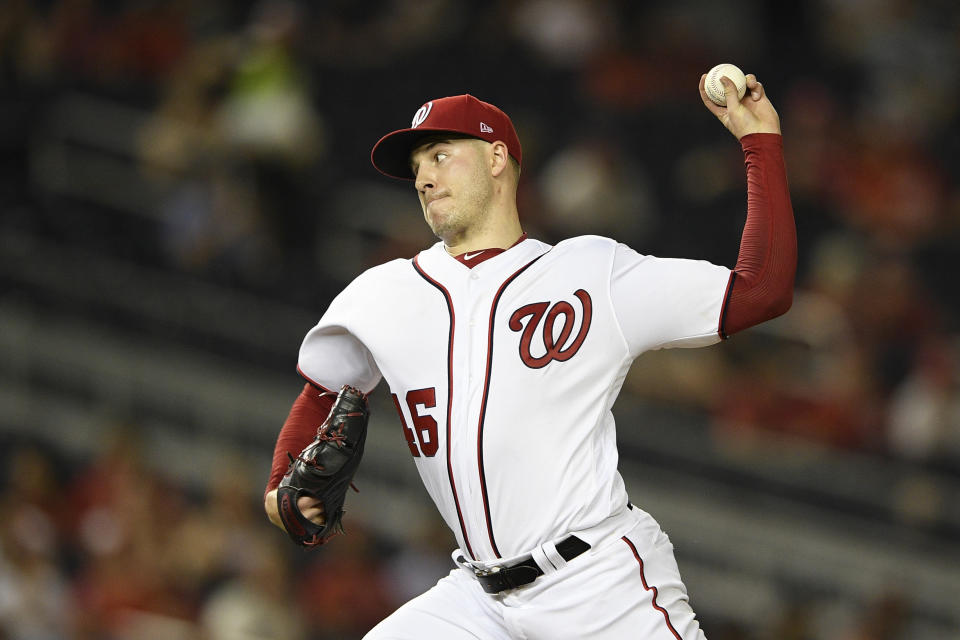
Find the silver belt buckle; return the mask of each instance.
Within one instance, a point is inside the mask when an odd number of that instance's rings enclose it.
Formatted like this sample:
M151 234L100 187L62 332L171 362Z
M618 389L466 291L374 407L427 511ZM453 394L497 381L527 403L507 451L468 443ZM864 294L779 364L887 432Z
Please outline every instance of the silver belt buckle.
M479 577L484 577L497 574L501 571L502 567L500 566L495 566L488 569L481 569L473 568L475 575Z

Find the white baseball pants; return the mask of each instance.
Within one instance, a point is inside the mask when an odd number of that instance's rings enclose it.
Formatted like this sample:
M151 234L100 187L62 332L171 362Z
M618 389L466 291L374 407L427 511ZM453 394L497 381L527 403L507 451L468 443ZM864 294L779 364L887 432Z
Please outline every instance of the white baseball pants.
M650 516L635 508L637 522L625 535L602 541L561 568L543 567L546 573L531 584L495 595L486 594L469 571L462 568L455 569L424 594L408 602L370 631L364 640L621 640L706 640L692 609L674 557L672 543Z

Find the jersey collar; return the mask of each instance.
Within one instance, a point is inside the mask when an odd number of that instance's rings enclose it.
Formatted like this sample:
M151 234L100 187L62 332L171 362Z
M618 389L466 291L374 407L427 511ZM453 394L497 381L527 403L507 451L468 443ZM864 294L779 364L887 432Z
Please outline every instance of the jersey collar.
M502 253L507 250L502 248L490 248L486 249L466 252L452 257L459 262L471 269L477 265L493 257ZM517 241L508 248L512 248L527 239L527 234L523 233Z
M531 259L549 250L550 246L540 241L523 236L516 244L506 250L494 249L491 254L485 254L484 260L474 256L466 265L460 260L463 256L454 257L447 252L442 242L437 242L428 249L422 251L414 258L419 266L430 276L441 282L450 282L462 278L464 274L485 275L497 277L503 273L512 273L517 267L527 263ZM482 268L474 269L482 262ZM472 254L476 252L466 252Z

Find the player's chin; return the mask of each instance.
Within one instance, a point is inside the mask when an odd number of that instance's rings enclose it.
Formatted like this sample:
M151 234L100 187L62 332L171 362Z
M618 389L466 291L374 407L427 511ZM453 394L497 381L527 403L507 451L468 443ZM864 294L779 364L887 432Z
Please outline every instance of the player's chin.
M436 238L442 240L446 244L450 245L455 234L452 233L447 227L443 226L430 225L431 230Z
M438 230L439 225L436 217L429 212L425 211L424 214L424 219L427 224L433 232L436 235Z
M445 240L455 232L456 224L453 216L448 213L434 210L434 211L428 210L425 214L425 218L428 225L437 237Z

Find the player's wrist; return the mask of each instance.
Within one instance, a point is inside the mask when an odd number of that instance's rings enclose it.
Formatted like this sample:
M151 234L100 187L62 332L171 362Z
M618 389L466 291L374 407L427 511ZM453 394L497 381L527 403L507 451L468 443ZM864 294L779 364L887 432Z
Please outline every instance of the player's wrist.
M739 138L742 147L746 150L751 148L770 147L782 148L782 134L778 132L769 132L761 131L748 133Z
M781 135L781 129L778 122L768 122L759 121L746 124L731 122L728 127L738 140L741 140L748 135L761 134L772 134Z

